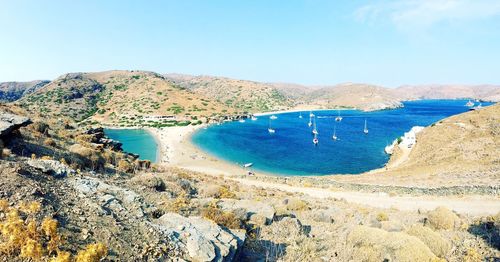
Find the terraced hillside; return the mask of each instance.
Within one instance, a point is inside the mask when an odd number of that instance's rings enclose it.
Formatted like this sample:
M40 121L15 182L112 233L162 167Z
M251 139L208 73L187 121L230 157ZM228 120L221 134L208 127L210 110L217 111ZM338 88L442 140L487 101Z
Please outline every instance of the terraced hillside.
M173 74L169 74L165 76L175 83L181 86L199 94L209 99L218 101L239 112L258 112L278 110L288 109L294 105L295 101L276 88L271 84L262 83L251 81L232 79L223 77L201 76L194 76Z
M6 82L0 83L0 102L11 102L17 100L26 95L32 93L48 84L51 81L43 80L34 80L36 81L24 82Z
M382 87L365 84L347 83L329 87L324 87L309 93L304 96L303 100L306 105L313 108L322 108L326 109L331 108L346 107L355 108L363 110L375 110L400 107L401 105L400 100L390 89Z
M108 71L96 73L73 73L64 75L53 81L41 90L25 97L18 102L22 107L35 113L39 112L54 117L63 116L70 117L77 121L89 120L125 126L149 123L143 117L150 116L170 116L178 120L194 120L198 122L198 118L232 112L229 108L217 102L212 101L172 83L159 74L141 71Z

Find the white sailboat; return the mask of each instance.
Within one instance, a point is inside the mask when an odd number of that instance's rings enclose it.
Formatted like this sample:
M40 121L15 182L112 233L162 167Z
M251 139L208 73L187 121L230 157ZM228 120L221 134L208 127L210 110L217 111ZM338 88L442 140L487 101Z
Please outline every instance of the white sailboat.
M368 134L369 130L368 132L367 124L367 120L365 118L365 123L363 132L366 134Z
M270 117L269 122L268 132L272 134L275 133L275 128L274 130L271 126L271 120L272 120Z
M315 116L312 112L311 110L309 115L311 119L313 117Z
M308 123L308 127L311 127L312 125L312 118L311 115Z
M314 134L313 143L314 145L318 145L319 141L317 137L317 134Z
M473 107L474 105L474 103L470 100L464 105L468 107Z
M314 117L313 119L313 127L314 125L312 132L312 134L317 135L318 133L316 126L316 121Z
M277 119L277 116L273 115L269 118L273 120Z
M252 116L251 119L252 121L256 121L258 118L254 116Z
M302 119L303 117L300 111L299 113L299 118Z
M336 135L336 126L334 126L334 133L332 137L333 140L337 140L338 139Z
M341 111L337 110L338 111L338 115L335 119L335 121L339 122L342 121L342 117L340 116L340 112Z
M240 119L239 122L241 123L245 123L245 119Z

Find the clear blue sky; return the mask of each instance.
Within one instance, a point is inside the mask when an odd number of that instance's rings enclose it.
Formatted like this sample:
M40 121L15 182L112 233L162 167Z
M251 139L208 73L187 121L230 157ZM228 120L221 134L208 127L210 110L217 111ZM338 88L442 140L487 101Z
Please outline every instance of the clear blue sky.
M66 72L99 71L114 69L140 69L165 73L169 72L226 76L235 78L273 82L292 82L306 84L333 84L341 82L361 82L392 86L429 83L500 84L500 0L431 0L369 1L347 0L342 1L218 0L139 1L83 0L68 1L0 0L0 81L18 81L38 79L52 79Z

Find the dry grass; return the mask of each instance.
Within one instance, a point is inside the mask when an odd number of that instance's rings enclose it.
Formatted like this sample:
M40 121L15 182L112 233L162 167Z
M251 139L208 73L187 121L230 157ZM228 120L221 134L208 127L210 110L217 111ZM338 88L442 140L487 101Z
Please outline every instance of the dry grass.
M384 221L388 221L389 219L388 215L386 213L382 212L381 212L377 214L376 219L376 220L380 222Z
M118 166L117 166L120 171L128 173L134 171L134 165L128 161L124 159L122 159L118 161Z
M309 208L307 202L297 198L291 198L293 199L289 199L287 204L286 205L286 209L290 211L303 211Z
M43 142L44 145L53 147L56 146L56 143L54 139L50 138L46 138Z
M443 258L450 252L451 248L451 243L443 238L442 238L440 234L434 231L428 227L425 227L417 224L412 226L405 232L409 235L414 236L420 239L423 243L427 245L436 256Z
M104 244L100 243L95 243L97 244L91 244L86 247L86 249L79 251L75 259L76 262L97 262L101 261L101 259L107 256L108 249L107 248Z
M11 260L18 257L32 261L48 260L60 262L67 262L72 261L70 253L61 251L59 247L63 244L62 238L58 232L58 221L47 217L40 222L36 220L41 210L41 204L37 202L22 202L16 207L12 207L6 199L0 199L0 227L1 231L0 240L0 253L4 259ZM107 249L102 243L97 243L84 250L79 252L75 261L80 262L90 262L99 261L107 255Z
M457 215L450 210L445 207L439 207L434 210L429 212L427 218L430 225L434 228L438 230L450 230L456 227L460 222L460 220Z
M432 252L422 241L415 237L399 232L388 232L384 230L365 226L357 226L348 236L348 245L353 248L352 257L351 259L355 261L384 261L386 258L389 261L428 261L435 260L436 256Z
M472 248L467 250L463 258L463 261L466 262L482 262L483 260L483 258L476 249L475 249Z
M216 203L211 203L205 208L201 211L201 215L205 218L213 221L219 225L232 229L237 229L242 228L242 221L238 218L232 213L223 211L218 207Z
M166 207L167 210L179 213L185 212L189 210L190 204L191 202L189 197L186 193L182 192L181 193L181 194L171 202L168 203Z

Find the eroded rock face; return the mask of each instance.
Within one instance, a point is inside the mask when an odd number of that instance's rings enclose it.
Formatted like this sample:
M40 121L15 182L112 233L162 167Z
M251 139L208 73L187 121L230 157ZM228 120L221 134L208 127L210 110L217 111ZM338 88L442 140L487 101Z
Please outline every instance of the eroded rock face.
M242 246L245 239L245 230L231 230L222 228L215 223L200 217L184 217L175 213L167 213L162 216L152 224L157 230L161 232L169 238L178 241L179 245L184 246L187 250L190 257L193 261L232 261L237 259L238 249Z
M30 119L29 118L16 115L4 112L0 112L0 137L4 137L8 135L21 127L26 126L32 123Z

